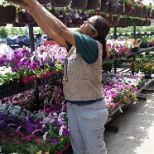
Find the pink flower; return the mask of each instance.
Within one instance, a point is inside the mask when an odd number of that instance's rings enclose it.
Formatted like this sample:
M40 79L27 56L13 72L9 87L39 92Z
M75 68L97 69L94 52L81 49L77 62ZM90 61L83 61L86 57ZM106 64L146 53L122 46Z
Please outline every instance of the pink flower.
M17 141L16 140L16 144L19 145L20 145L21 142Z
M6 134L4 134L3 133L2 138L6 138Z
M31 141L31 136L26 136L25 140L28 142Z
M9 135L14 136L15 136L15 133L12 133Z
M21 137L20 141L21 139L21 141L25 141L25 137Z
M37 143L41 143L42 141L42 139L37 139L36 141Z
M117 93L113 92L111 95L112 98L115 98L117 95Z

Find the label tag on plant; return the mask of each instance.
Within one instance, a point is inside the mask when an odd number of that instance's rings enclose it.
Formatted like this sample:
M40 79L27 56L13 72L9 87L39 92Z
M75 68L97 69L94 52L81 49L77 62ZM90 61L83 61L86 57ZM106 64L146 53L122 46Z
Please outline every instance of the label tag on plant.
M121 110L121 106L118 107L120 112L123 113L122 108Z

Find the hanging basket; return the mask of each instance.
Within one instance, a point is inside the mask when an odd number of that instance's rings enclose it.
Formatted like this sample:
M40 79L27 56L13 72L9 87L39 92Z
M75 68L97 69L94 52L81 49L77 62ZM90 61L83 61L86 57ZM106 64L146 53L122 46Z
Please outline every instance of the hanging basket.
M120 2L117 8L116 14L121 14L119 15L123 14L123 4L121 3Z
M131 11L130 16L134 16L132 17L138 16L138 14L139 8L134 6L134 7Z
M145 79L151 79L152 77L152 73L148 73L144 72L145 76Z
M119 18L114 16L113 16L111 20L112 26L117 26L119 22Z
M128 5L123 3L123 14L125 15L129 15L131 12L130 7L126 6Z
M135 22L136 27L137 26L141 26L141 20L140 19L136 19Z
M146 19L146 26L150 26L151 24L151 20L150 19Z
M16 8L13 6L5 6L7 7L0 6L0 22L3 23L14 23L15 22L16 12Z
M127 26L131 26L131 18L127 18L125 19L126 25Z
M137 17L142 17L142 8L140 6L138 9L137 7L136 16Z
M153 11L152 9L150 18L154 19L154 9Z
M110 1L105 0L101 0L101 4L100 9L102 12L107 12L108 11L109 3Z
M116 13L118 5L119 4L113 3L115 2L110 1L109 6L107 12L110 13Z
M21 24L26 24L35 23L35 22L31 15L27 12L28 13L24 12L26 13L20 12L19 13L18 18L18 22Z
M69 5L71 2L71 0L52 0L51 2L52 6L59 7L63 7Z
M143 7L142 12L142 17L146 18L150 18L151 17L151 13L150 9L148 9L145 7Z
M87 6L86 9L89 9L100 10L101 1L99 0L88 0Z
M85 9L87 6L88 0L72 0L71 7L71 8L80 9Z
M143 19L141 21L141 26L146 26L146 21L147 20Z
M38 2L42 4L46 4L51 2L51 0L38 0Z
M79 27L82 23L82 19L78 18L76 18L71 20L73 21L68 23L68 27Z
M4 23L0 23L0 26L6 26L6 24Z
M126 19L124 18L120 18L118 23L117 26L118 27L127 27L126 24Z

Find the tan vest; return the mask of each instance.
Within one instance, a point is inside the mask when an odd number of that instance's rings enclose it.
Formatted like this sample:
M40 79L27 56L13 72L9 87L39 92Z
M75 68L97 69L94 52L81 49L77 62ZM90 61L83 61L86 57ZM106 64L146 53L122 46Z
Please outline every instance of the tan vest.
M97 60L95 63L89 64L83 59L81 55L76 52L76 48L73 46L70 50L66 58L66 61L64 67L63 89L64 93L65 99L69 101L89 101L99 99L103 97L104 97L102 89L102 82L101 84L102 76L102 45L98 42L97 41L99 48L99 55Z

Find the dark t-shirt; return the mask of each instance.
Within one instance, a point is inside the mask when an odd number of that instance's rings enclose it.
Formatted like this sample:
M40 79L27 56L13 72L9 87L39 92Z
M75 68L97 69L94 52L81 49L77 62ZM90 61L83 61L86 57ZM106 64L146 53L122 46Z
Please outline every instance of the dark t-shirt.
M91 64L93 63L97 60L98 56L98 45L96 41L96 40L89 36L84 34L82 34L78 32L74 32L75 41L76 47L76 52L82 55L83 59L89 64ZM72 46L68 41L67 43L69 50Z

